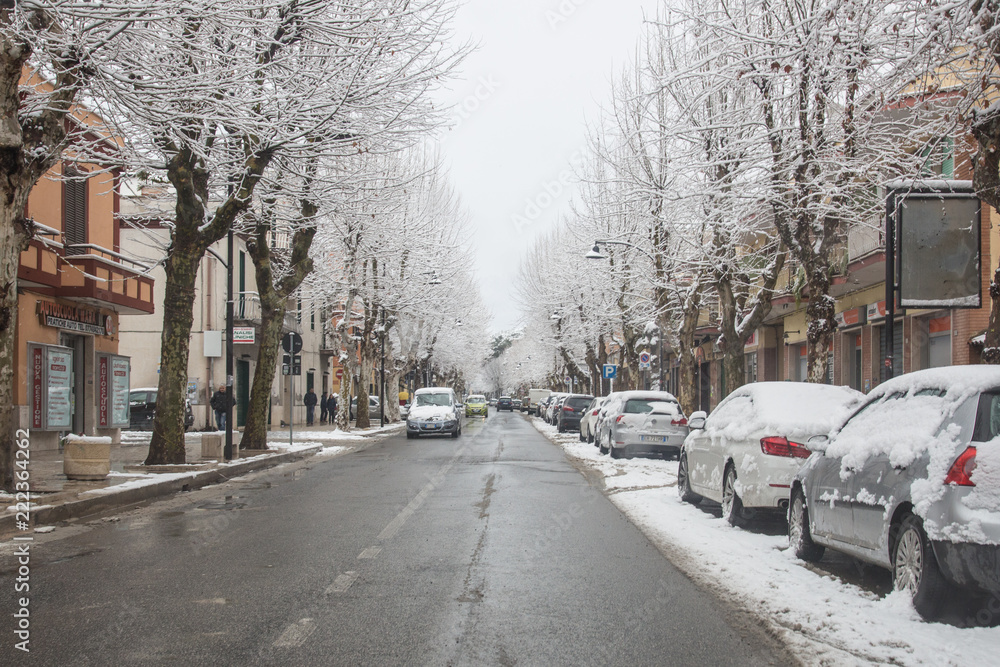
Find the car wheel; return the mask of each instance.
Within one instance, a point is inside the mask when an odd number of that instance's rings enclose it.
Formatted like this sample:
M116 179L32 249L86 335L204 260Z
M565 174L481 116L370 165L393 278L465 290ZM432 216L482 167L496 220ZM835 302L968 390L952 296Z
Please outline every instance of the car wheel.
M413 439L417 437L415 433L409 432L407 432L406 437L407 435L407 439Z
M558 422L557 427L557 432L562 433L563 433L567 430L562 422Z
M911 597L916 610L925 620L934 620L939 616L948 591L948 584L944 578L925 532L922 527L922 521L918 516L910 514L899 524L899 532L893 550L893 579L894 589L907 592Z
M731 464L726 469L723 486L722 501L722 510L723 516L732 526L742 526L745 522L742 502L735 488L737 480L735 469Z
M681 455L679 461L677 477L677 487L679 496L682 501L693 504L697 504L702 501L702 497L691 490L688 469L688 461L686 455Z
M818 562L822 557L825 550L823 546L815 544L812 539L809 526L808 509L806 505L805 497L801 487L797 487L792 493L791 501L789 506L788 525L789 545L797 557L808 562Z
M599 451L600 454L604 454L608 453L608 448L606 448L598 437L596 441Z
M451 437L454 438L458 438L460 435L460 429L458 429L453 432L452 431Z
M582 429L581 430L579 433L578 438L580 442L586 442L586 438L584 436Z
M620 448L618 449L614 448L610 440L610 433L608 446L610 457L613 459L622 459L625 455L624 450Z

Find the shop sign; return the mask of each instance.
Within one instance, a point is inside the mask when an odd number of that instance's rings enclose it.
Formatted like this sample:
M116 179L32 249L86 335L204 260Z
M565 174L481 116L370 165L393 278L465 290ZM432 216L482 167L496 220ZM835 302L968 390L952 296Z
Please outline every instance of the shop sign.
M255 344L255 327L233 327L233 344Z
M130 359L122 356L102 354L98 356L98 418L100 427L120 428L128 426L130 422L129 413Z
M854 326L860 324L860 312L858 308L853 308L836 314L835 318L839 328L844 328Z
M47 346L46 351L45 369L46 375L45 428L49 430L69 430L72 426L72 387L73 349L51 346Z
M112 316L92 308L78 307L44 301L39 301L37 307L40 322L45 326L95 335L114 335L114 321Z
M43 387L44 375L44 361L43 348L34 346L30 348L31 352L32 376L32 429L41 429L43 426L43 415L44 393Z
M870 322L874 320L883 319L886 314L886 304L884 300L879 302L867 305L867 320Z

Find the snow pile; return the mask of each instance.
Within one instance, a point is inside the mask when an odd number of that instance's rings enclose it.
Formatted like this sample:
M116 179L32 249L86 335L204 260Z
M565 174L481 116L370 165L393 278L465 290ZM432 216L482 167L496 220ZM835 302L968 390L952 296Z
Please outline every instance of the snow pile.
M747 440L758 436L762 433L804 439L813 435L825 434L841 424L865 396L848 387L792 382L761 382L745 386L738 390L716 409L724 412L725 424L721 431L722 436L736 440Z

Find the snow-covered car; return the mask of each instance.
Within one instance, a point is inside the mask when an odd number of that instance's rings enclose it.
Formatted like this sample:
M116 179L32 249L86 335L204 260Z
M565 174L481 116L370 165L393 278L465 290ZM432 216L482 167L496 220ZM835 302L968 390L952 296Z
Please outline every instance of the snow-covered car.
M555 425L553 418L555 411L568 394L567 392L553 392L544 407L543 418L548 424Z
M583 442L594 442L594 429L600 409L606 400L606 397L596 397L585 410L580 422L580 440Z
M826 547L891 570L894 588L909 594L917 611L926 619L937 618L951 589L1000 595L1000 366L953 366L910 373L888 381L873 390L862 405L828 437L813 437L808 444L815 451L793 480L789 513L789 541L796 555L806 561L820 560Z
M427 387L419 389L415 392L406 422L407 438L413 438L424 435L449 434L456 438L461 434L463 404L458 401L453 390L447 387Z
M601 453L609 453L612 458L630 457L637 454L671 456L678 454L688 432L687 421L676 398L668 392L650 391L626 391L614 396L604 414L597 437Z
M478 415L479 416L487 417L488 413L488 405L486 397L483 395L469 395L466 399L464 407L464 415L467 417Z
M679 457L677 490L682 500L697 503L704 497L722 504L724 518L735 526L748 518L749 510L787 511L791 480L811 453L803 443L812 436L830 433L863 400L864 395L848 387L796 382L759 382L744 385L725 398L708 417L701 411L692 413L688 423L690 430Z

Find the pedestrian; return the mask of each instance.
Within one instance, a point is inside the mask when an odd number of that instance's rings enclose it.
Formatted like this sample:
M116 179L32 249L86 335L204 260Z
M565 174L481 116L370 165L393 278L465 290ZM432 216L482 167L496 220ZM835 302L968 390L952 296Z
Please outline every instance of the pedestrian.
M321 396L319 400L319 405L321 410L320 415L320 424L326 424L328 415L328 396L326 391L324 391Z
M306 407L307 413L306 426L313 426L315 407L318 401L317 397L313 388L310 387L304 397L303 402Z
M210 404L215 412L217 426L219 431L226 431L227 401L226 385L219 385L218 390L215 392L210 400Z
M329 417L330 424L335 424L336 420L337 406L337 395L331 392L328 399L328 404L327 408Z

